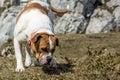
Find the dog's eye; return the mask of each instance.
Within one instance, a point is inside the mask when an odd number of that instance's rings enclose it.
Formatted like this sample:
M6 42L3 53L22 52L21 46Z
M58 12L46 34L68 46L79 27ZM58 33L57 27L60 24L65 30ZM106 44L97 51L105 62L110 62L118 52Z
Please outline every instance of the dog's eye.
M49 50L46 48L40 48L44 51L47 52Z

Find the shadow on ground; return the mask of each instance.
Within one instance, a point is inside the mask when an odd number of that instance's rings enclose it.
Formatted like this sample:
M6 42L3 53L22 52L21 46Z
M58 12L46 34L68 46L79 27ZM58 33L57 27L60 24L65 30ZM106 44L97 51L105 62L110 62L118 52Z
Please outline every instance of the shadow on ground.
M60 75L60 73L66 73L74 71L72 69L74 66L68 63L58 63L57 65L57 69L51 69L51 68L47 66L43 66L42 69L44 73L51 75Z

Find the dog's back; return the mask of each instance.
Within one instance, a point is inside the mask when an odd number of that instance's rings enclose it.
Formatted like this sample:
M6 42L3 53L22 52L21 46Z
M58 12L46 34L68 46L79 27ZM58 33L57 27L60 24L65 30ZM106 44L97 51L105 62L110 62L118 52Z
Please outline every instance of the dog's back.
M32 3L30 4L29 2L28 4L25 8L18 16L16 22L17 23L16 27L19 27L19 29L15 28L16 33L15 33L18 37L19 32L25 33L28 37L29 39L30 34L33 32L39 33L40 32L45 32L50 34L54 34L54 30L53 29L52 24L48 16L48 12L47 12L46 8L45 8L38 3ZM23 38L25 37L24 35Z

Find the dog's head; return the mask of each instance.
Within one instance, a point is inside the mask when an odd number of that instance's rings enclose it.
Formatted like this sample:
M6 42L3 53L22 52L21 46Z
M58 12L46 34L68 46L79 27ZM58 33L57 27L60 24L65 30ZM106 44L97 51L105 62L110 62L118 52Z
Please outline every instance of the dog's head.
M35 55L36 59L40 62L42 62L42 64L47 64L51 65L54 64L53 54L55 50L56 46L58 46L58 40L54 35L50 35L46 33L37 33L31 40L29 43L29 45L32 50L32 51Z

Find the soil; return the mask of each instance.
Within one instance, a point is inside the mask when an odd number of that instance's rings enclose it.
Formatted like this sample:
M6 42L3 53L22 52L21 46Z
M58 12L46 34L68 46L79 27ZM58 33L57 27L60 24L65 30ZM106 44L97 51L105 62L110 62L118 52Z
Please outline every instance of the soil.
M47 66L43 66L35 67L31 66L27 68L26 67L24 72L17 73L19 72L15 72L16 62L15 58L13 57L7 58L9 57L0 57L0 80L119 80L120 78L120 32L115 32L117 33L110 32L112 33L89 34L69 34L65 35L61 34L56 35L59 39L59 47L57 47L55 52L54 55L56 61L58 66L57 69L51 69ZM34 57L32 55L33 59L34 61Z

